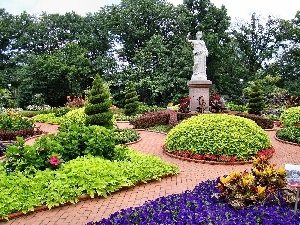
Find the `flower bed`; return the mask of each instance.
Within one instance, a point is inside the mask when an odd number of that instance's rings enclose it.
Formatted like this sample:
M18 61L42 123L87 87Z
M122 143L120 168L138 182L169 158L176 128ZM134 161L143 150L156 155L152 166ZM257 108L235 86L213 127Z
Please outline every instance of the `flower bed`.
M219 178L215 180L202 182L191 191L189 190L179 194L173 194L166 197L161 197L155 200L146 202L146 203L139 207L123 209L113 214L109 217L96 222L90 222L86 225L100 225L139 224L149 224L153 225L160 224L176 225L181 224L197 225L216 224L224 225L243 224L251 224L255 225L260 224L280 224L291 225L300 224L300 214L299 212L295 215L293 211L293 205L285 202L281 195L279 198L281 205L279 205L271 201L269 201L264 204L255 204L238 210L233 208L226 202L215 197L213 195L219 191L216 187L220 180Z
M181 152L177 150L173 152L169 153L165 148L163 145L163 149L164 153L171 157L183 160L199 163L205 163L215 165L213 164L233 165L240 165L244 164L251 163L254 161L252 160L239 160L234 156L227 156L221 155L217 156L208 154L202 154L204 155L198 154L194 154L189 151L183 151ZM273 147L269 147L271 148L258 152L257 156L264 156L268 159L272 157L275 150Z

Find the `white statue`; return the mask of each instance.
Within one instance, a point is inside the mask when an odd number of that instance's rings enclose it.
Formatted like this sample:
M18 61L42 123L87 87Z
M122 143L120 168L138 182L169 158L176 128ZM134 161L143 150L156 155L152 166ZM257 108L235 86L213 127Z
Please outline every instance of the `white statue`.
M196 36L197 40L189 40L190 34L189 32L186 39L186 40L191 43L193 44L194 48L193 52L194 54L194 61L193 74L191 80L207 80L206 71L206 58L208 55L208 51L203 40L201 40L202 34L201 30L196 33Z

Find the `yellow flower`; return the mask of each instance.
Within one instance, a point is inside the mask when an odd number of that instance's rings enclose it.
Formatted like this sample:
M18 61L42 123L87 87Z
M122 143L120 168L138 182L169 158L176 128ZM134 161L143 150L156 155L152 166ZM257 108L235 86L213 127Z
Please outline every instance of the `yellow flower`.
M221 177L220 180L223 184L225 184L230 181L231 177L229 176L225 176L227 177Z
M286 168L280 167L277 172L278 172L278 174L283 176L283 174L284 176L286 172L285 169Z
M253 181L255 177L251 174L248 174L244 176L242 180L243 185L246 186Z
M259 176L263 173L262 172L256 169L254 169L254 171L255 175Z
M237 177L240 177L240 172L236 171L232 172L230 175L231 179L233 179Z
M273 168L269 166L267 166L265 170L265 172L268 174L266 175L271 175L273 172Z
M258 195L264 194L264 193L266 189L266 187L258 186L257 187L257 191Z

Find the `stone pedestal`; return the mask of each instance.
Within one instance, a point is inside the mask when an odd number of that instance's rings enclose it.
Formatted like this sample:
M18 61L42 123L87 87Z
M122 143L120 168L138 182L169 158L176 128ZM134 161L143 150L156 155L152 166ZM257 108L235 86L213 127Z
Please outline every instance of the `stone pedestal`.
M199 97L203 96L203 98L206 104L206 108L205 111L208 111L209 103L209 88L211 87L212 83L212 81L208 80L191 80L187 82L187 84L189 88L189 97L191 97L190 104L190 111L196 111L196 108L199 107L199 100L198 102Z

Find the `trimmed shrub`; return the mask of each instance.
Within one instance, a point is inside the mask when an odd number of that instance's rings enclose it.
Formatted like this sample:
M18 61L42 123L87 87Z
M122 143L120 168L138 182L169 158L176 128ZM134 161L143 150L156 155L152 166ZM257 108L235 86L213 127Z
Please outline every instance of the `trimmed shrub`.
M112 104L112 102L110 98L110 94L108 85L104 83L99 74L97 74L94 81L93 82L92 88L89 94L88 103L85 108L85 113L87 114L86 121L85 120L86 125L97 125L102 126L108 128L112 128L113 126L112 117L113 119L113 114L109 109Z
M296 107L292 107L286 110L282 113L280 117L280 121L283 122L284 126L293 126L295 124L300 124L300 106Z
M252 156L256 156L258 152L271 147L270 139L263 129L257 125L254 121L237 116L222 114L203 114L201 115L192 117L182 122L173 128L167 135L165 145L166 150L171 153L177 150L181 152L182 151L188 150L193 154L202 154L233 156L240 160L250 160Z
M253 114L243 113L237 113L236 116L238 116L250 119L252 120L263 129L273 129L274 125L274 124L273 120L257 115Z
M133 125L135 129L144 129L158 125L165 125L169 124L170 115L168 111L167 110L163 110L165 111L151 112L142 114L141 116L130 121L130 125L131 123Z
M85 125L86 116L88 116L85 113L85 108L77 108L71 111L70 111L61 118L61 122L60 125L59 130L63 130L75 124L83 126L84 125Z
M262 110L264 109L264 101L263 92L259 83L260 82L255 81L250 88L249 96L248 113L253 114L260 115Z
M292 126L291 127L287 127L279 130L277 130L276 135L278 138L283 140L291 142L300 144L300 127Z
M126 116L129 116L136 115L138 111L139 104L138 100L138 96L135 88L133 83L132 82L128 82L125 89L126 94L125 95L125 101L124 112Z

